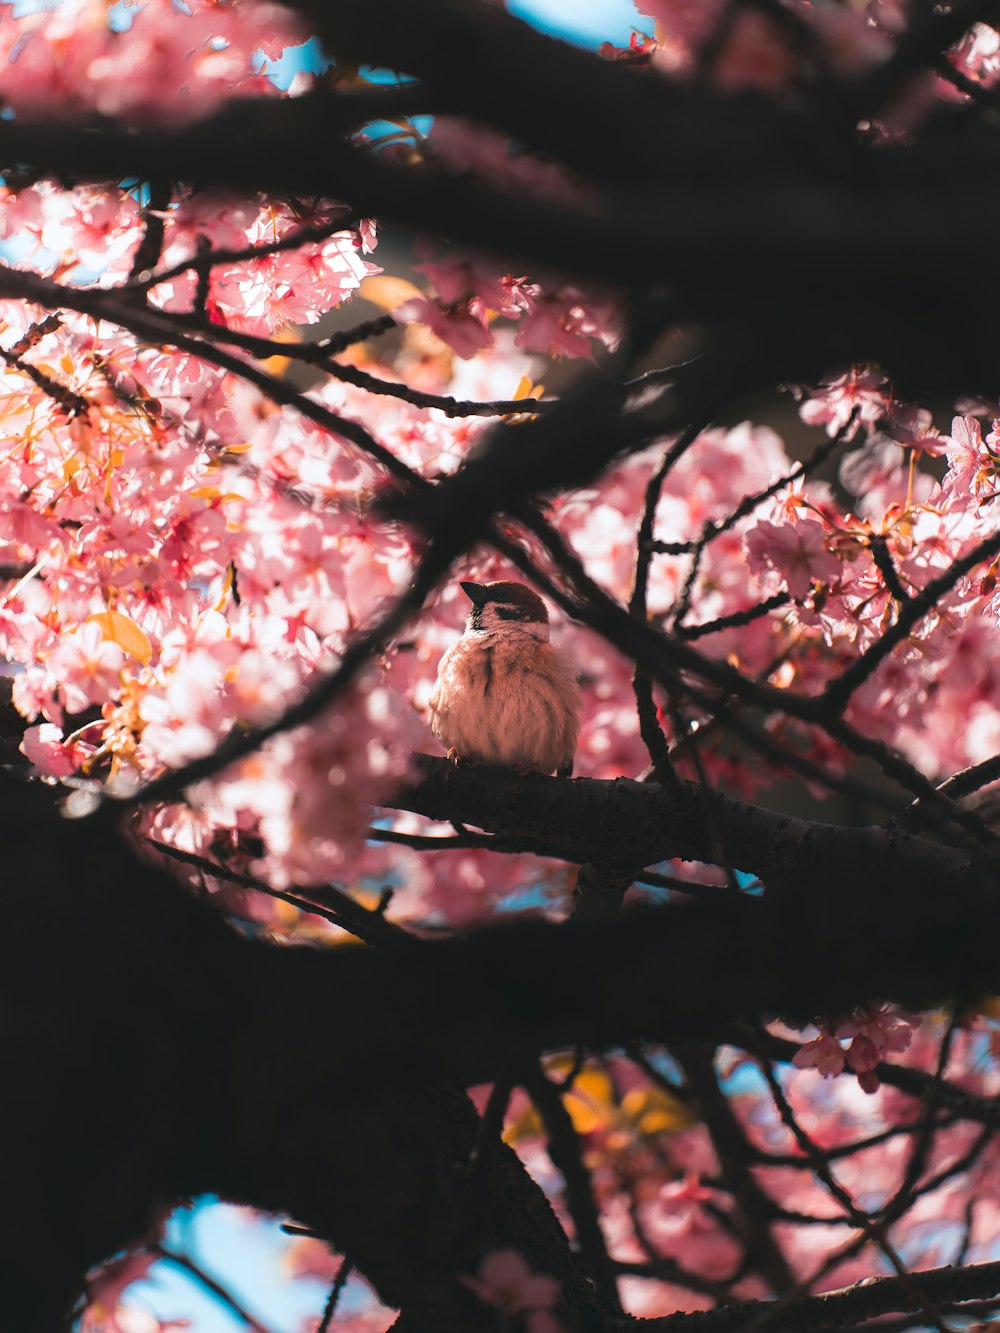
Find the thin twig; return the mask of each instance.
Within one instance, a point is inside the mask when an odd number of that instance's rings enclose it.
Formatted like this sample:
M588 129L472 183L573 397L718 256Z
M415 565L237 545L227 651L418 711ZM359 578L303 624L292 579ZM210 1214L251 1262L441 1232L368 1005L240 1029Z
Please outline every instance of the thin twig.
M190 866L211 877L259 892L294 906L300 910L326 920L369 944L386 949L398 949L414 943L416 939L401 927L388 921L382 913L369 910L331 884L303 888L298 893L276 889L256 877L233 870L212 860L173 846L150 836L144 840L155 849L173 860ZM313 901L314 897L327 899L328 903Z
M728 893L728 888L718 885L685 880L679 877L671 876L651 871L644 871L635 877L637 883L698 897L716 898L719 894Z
M163 312L133 308L97 289L74 287L53 282L34 274L0 265L0 291L8 296L75 310L96 319L106 320L158 345L172 345L224 370L230 371L259 389L275 403L290 407L315 424L346 440L371 457L407 487L419 490L427 485L421 476L405 465L357 422L341 416L302 394L279 378L214 344L207 332L200 336L192 334L182 319L176 319Z
M269 1333L268 1327L252 1316L236 1299L229 1290L206 1272L190 1258L170 1250L158 1243L150 1247L160 1260L171 1263L181 1269L220 1301L253 1333Z
M1000 778L1000 755L995 755L955 774L937 787L939 793L956 800L969 795Z
M132 272L126 286L134 290L146 291L193 270L200 275L219 265L249 262L325 240L338 233L356 229L357 223L349 219L333 219L321 224L299 226L278 240L240 248L202 249L164 270L151 272L152 262L147 262L136 268L134 260Z
M316 1333L329 1333L339 1299L352 1271L352 1263L344 1256L338 1269L332 1286Z
M957 826L972 836L978 844L990 845L1000 841L1000 836L987 826L974 811L963 807L938 790L922 772L886 743L864 734L836 716L821 724L827 733L855 754L875 761L883 772L906 790L918 796L944 814Z
M710 544L786 487L814 472L851 433L857 417L857 408L848 420L835 435L819 446L810 458L799 463L786 474L756 493L745 497L724 519L707 522L692 549L692 561L679 599L672 614L673 628L679 633L689 611L695 583L704 552Z
M682 639L690 641L735 628L742 628L756 620L788 604L792 600L787 592L780 592L750 607L719 617L712 621L693 625L675 626L674 632Z
M514 1077L509 1070L504 1070L497 1077L492 1087L480 1121L466 1167L466 1176L473 1176L484 1158L484 1154L501 1141L506 1113L515 1083Z
M34 327L34 336L30 338L31 330L10 350L0 348L0 358L10 367L25 375L71 419L87 412L89 405L86 399L32 364L22 359L23 354L43 336L59 327L58 317L51 317Z
M671 466L674 450L666 449L660 465L651 476L646 488L642 514L636 536L636 552L632 591L629 603L629 614L645 623L647 617L648 584L652 553L651 544L656 512L664 481ZM671 759L669 744L658 719L652 691L652 681L648 669L636 662L632 683L641 735L650 757L657 780L669 789L679 791L682 784ZM696 436L699 428L695 427L685 433Z
M835 1177L825 1156L799 1123L769 1061L764 1056L757 1056L758 1063L766 1079L781 1120L807 1158L812 1172L844 1210L846 1219L865 1234L866 1238L876 1244L888 1260L904 1284L912 1284L912 1277L885 1231L886 1221L875 1222L856 1205L850 1194ZM949 1333L935 1306L914 1287L910 1286L911 1295L919 1300L920 1306L928 1321L942 1333Z
M159 260L165 235L165 212L170 206L172 190L168 182L151 182L148 188L148 198L142 209L144 230L142 238L134 253L126 286L143 286L135 281L141 274L154 267Z
M820 697L823 709L832 715L841 713L858 687L871 676L877 667L926 615L935 610L942 596L975 567L1000 551L1000 530L982 539L963 556L957 559L938 577L929 581L921 590L910 597L901 605L898 619L863 653L830 682Z
M946 1108L953 1119L969 1120L996 1127L1000 1126L1000 1101L994 1097L980 1096L942 1078L940 1083L940 1104ZM791 1062L801 1048L801 1043L779 1037L765 1031L750 1034L743 1027L726 1028L726 1040L756 1056L762 1051L771 1059ZM881 1060L874 1070L880 1081L898 1089L922 1104L930 1092L932 1076L925 1071Z
M926 1167L929 1154L935 1139L936 1127L935 1121L940 1101L942 1085L958 1026L958 1009L953 1009L940 1045L937 1063L932 1076L921 1119L912 1138L910 1156L900 1185L893 1198L889 1199L880 1211L880 1220L884 1223L898 1219L912 1204L917 1186Z
M600 1217L590 1176L584 1161L577 1132L557 1090L549 1080L541 1066L537 1066L525 1075L524 1086L541 1117L547 1131L549 1156L564 1178L567 1208L573 1220L577 1240L588 1275L593 1280L596 1289L612 1310L621 1311L614 1271L600 1224Z
M748 1333L781 1318L781 1327L799 1333L811 1333L844 1327L854 1327L878 1316L899 1311L919 1311L928 1298L942 1305L995 1299L1000 1291L1000 1261L961 1268L948 1266L911 1275L908 1284L894 1276L868 1278L837 1290L813 1294L803 1290L794 1297L770 1301L746 1301L713 1310L674 1314L642 1322L643 1333ZM614 1333L635 1333L635 1323L622 1321L615 1326ZM841 1263L846 1254L839 1249L833 1263Z
M879 533L872 533L869 542L869 546L874 562L882 575L888 590L895 599L902 603L911 600L911 594L903 587L900 577L889 552L886 537Z
M380 378L358 367L338 362L327 343L288 344L250 334L204 319L191 320L174 315L188 330L217 342L237 347L260 359L282 356L301 361L336 379L375 394L392 397L422 409L437 409L451 418L541 415L557 406L558 399L540 400L532 398L485 401L463 400L414 388L402 382Z
M437 851L460 850L473 848L501 853L536 852L547 855L552 853L541 852L537 843L526 837L521 838L494 834L468 832L452 836L443 836L416 834L372 826L368 831L368 840L374 842L392 843L420 851Z

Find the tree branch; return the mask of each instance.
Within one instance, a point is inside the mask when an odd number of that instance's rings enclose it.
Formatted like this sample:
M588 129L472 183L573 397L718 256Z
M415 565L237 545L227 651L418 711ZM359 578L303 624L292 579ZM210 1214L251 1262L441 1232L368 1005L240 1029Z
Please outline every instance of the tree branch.
M1000 1262L958 1268L946 1267L909 1275L907 1282L897 1276L869 1278L845 1288L820 1294L803 1296L785 1306L782 1326L797 1333L805 1333L861 1323L887 1313L919 1310L926 1299L940 1304L994 1297L1000 1292ZM677 1314L641 1322L642 1333L731 1333L748 1327L777 1302L747 1301L710 1311ZM622 1322L616 1333L634 1333L636 1325Z

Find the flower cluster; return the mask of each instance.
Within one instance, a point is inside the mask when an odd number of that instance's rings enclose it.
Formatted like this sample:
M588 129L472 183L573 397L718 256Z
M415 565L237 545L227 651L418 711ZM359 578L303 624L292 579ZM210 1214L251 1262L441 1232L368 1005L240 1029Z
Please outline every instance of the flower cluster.
M874 1093L880 1085L876 1067L887 1055L907 1051L913 1036L914 1020L883 1005L879 1008L862 1010L830 1026L820 1025L818 1036L802 1046L794 1057L794 1064L800 1068L815 1068L826 1077L838 1074L849 1068L857 1074L859 1083L866 1093Z
M0 27L0 52L5 70L3 99L17 113L66 114L94 113L135 122L182 123L200 118L234 95L274 96L277 91L267 75L266 62L309 37L290 9L271 3L224 5L208 0L195 0L181 8L165 0L144 0L123 14L128 36L125 41L119 12L98 0L70 0L54 8L33 7L14 20L8 13Z

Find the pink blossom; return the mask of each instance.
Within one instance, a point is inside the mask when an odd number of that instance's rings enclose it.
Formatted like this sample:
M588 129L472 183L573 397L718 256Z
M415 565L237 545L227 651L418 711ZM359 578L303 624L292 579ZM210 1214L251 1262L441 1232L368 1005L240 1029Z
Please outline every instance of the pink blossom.
M849 9L836 5L817 3L800 6L801 10L821 35L825 50L833 66L844 73L860 74L887 59L893 50L893 40L872 19L871 13L861 9Z
M619 336L620 313L614 299L570 287L550 289L526 277L507 273L495 262L458 257L449 251L419 265L435 285L438 299L414 298L400 307L399 315L425 323L461 356L467 357L492 344L490 321L496 314L519 321L515 340L517 347L554 356L591 357L593 339L615 347Z
M829 1032L821 1030L818 1037L800 1046L793 1058L793 1062L797 1068L816 1068L826 1078L843 1072L845 1065L845 1050Z
M987 87L994 87L1000 77L1000 33L995 28L977 21L949 52L949 60L968 78Z
M830 1026L820 1025L817 1037L801 1046L792 1059L797 1068L816 1068L825 1077L838 1075L848 1066L857 1074L859 1083L865 1092L874 1093L881 1086L875 1068L887 1055L904 1051L909 1047L914 1031L914 1020L908 1015L884 1005L878 1008L862 1009ZM843 1043L851 1041L846 1048Z
M845 428L856 411L857 417L844 438L853 439L860 428L873 426L885 415L890 403L885 375L877 371L856 368L837 379L823 384L818 390L809 390L800 408L800 417L809 425L825 425L827 435L832 437Z
M842 1039L853 1038L851 1051L848 1055L848 1063L857 1070L869 1069L888 1055L905 1051L909 1046L913 1036L915 1021L910 1016L887 1005L859 1010L836 1026L836 1035ZM853 1059L852 1053L859 1040L864 1044Z
M522 290L525 280L505 273L495 263L463 257L459 258L449 252L418 266L432 282L442 303L452 305L477 298L486 308L506 314L516 315L529 304L530 296Z
M47 777L60 778L75 772L93 750L93 746L84 746L76 742L64 740L62 728L52 723L48 722L26 729L19 748L36 768Z
M447 307L426 298L413 298L399 307L397 314L399 318L425 324L460 357L467 358L492 345L492 338L484 320L474 317L467 306Z
M952 421L951 434L946 446L949 471L944 483L946 490L959 497L971 494L980 505L992 500L997 491L997 457L989 445L990 435L984 442L980 422L973 416L956 417Z
M483 1259L475 1277L464 1277L460 1280L485 1304L495 1306L511 1316L523 1313L528 1314L527 1327L530 1333L563 1333L563 1326L552 1314L560 1296L560 1284L554 1278L534 1273L522 1255L517 1250L505 1249L492 1252Z
M748 564L755 570L771 570L778 574L795 600L804 601L816 585L833 581L840 572L840 561L828 549L826 531L821 523L813 519L803 519L794 523L776 524L764 519L748 532L745 542Z
M508 137L493 129L446 115L435 117L430 143L430 148L436 157L446 162L453 170L475 173L492 182L504 182L515 188L569 202L579 202L582 193L563 168L512 145Z
M45 199L45 218L40 237L43 245L59 254L73 252L83 266L107 276L124 277L127 273L132 254L141 237L139 207L130 193L118 189L89 187L67 194L52 192Z
M710 1203L718 1207L722 1202L718 1193L702 1183L696 1175L690 1172L682 1178L663 1185L656 1196L643 1211L643 1221L650 1238L665 1257L680 1258L695 1271L707 1278L723 1280L738 1264L739 1245L705 1205Z
M83 712L90 704L100 703L110 696L115 696L120 688L122 669L125 663L124 653L117 644L108 640L97 623L86 623L70 633L64 635L50 660L50 667L60 680L60 690L66 707L71 714Z
M580 333L582 309L557 301L537 302L531 313L522 321L517 334L517 345L527 350L547 351L554 355L582 356L593 357L589 341Z
M795 71L794 53L781 30L763 14L748 9L737 14L728 37L713 66L712 73L714 82L724 90L782 87L789 82Z
M708 4L696 0L641 0L637 6L639 12L656 19L667 38L676 37L691 51L695 51L714 29L723 7L723 0L708 0Z
M89 110L136 121L184 121L199 117L236 92L276 96L274 85L263 75L256 53L264 47L273 54L307 37L291 12L267 3L239 7L236 13L226 7L197 3L180 10L166 0L149 0L136 10L126 41L110 27L106 8L86 0L69 0L55 11L35 10L4 24L4 54L8 59L4 93L19 113Z
M941 436L934 427L931 413L914 405L893 402L883 422L883 430L892 439L920 453L927 453L933 456L944 452L948 437Z

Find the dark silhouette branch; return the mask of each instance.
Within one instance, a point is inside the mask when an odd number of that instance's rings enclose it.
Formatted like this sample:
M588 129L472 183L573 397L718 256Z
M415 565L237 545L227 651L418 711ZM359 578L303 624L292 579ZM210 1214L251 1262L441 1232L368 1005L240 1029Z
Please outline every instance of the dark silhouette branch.
M782 1327L802 1333L857 1325L885 1314L900 1311L919 1311L927 1299L939 1304L994 1298L1000 1291L1000 1263L988 1263L960 1268L947 1267L911 1274L906 1281L897 1276L870 1278L839 1290L801 1297L785 1306L782 1315ZM774 1303L747 1301L700 1313L682 1313L642 1322L643 1333L730 1333L748 1327ZM621 1323L619 1333L637 1326Z

